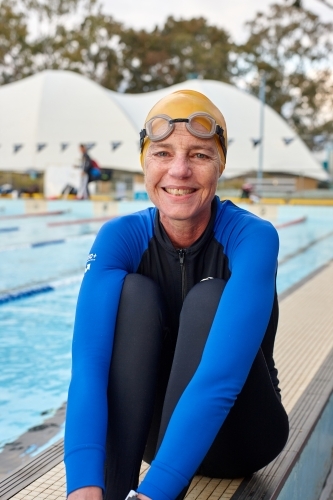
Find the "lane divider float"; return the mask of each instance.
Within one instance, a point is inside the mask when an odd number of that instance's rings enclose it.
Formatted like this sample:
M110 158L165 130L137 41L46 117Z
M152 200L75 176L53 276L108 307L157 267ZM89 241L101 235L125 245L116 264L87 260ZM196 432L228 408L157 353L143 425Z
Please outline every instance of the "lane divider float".
M307 244L286 255L278 261L279 265L281 265L302 253L306 252L309 249L318 243L332 236L333 236L333 231L331 231L311 241Z
M0 232L9 232L18 231L19 229L19 227L17 226L13 227L6 227L0 228Z
M303 217L289 221L275 225L275 228L278 229L284 228L293 225L306 222L307 218L307 216L303 216Z
M66 221L62 221L50 222L46 225L52 227L69 225L80 224L88 223L101 222L105 222L114 218L118 216L101 216L103 217L99 217L80 219Z
M51 282L24 288L17 290L9 291L0 295L0 305L10 302L29 297L39 294L50 292L60 287L67 286L81 281L83 272L82 274L58 280L52 281Z
M44 246L56 244L65 243L76 238L90 237L96 235L96 232L89 232L79 235L67 236L69 237L65 238L64 238L52 240L47 240L38 242L30 243L23 243L19 244L0 247L0 253L10 251L18 250L23 249L43 247Z
M39 212L33 213L17 214L0 216L0 220L4 220L22 218L38 217L49 216L60 215L70 212L67 210L59 210L57 211Z
M33 243L30 245L32 249L33 248L50 245L63 243L67 240L65 239L57 239L55 240L49 240Z

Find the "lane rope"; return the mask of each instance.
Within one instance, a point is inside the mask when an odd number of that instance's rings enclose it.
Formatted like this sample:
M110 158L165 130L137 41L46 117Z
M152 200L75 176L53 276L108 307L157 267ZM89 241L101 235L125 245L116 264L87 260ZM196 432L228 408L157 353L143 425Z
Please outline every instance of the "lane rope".
M59 210L57 211L39 212L34 213L16 214L0 216L0 220L16 219L21 218L39 217L48 216L61 215L69 212L69 210Z
M69 277L58 280L55 280L48 283L39 284L29 287L25 287L18 290L9 291L0 295L0 305L10 302L39 294L50 292L55 290L60 287L68 286L81 281L83 274L82 270L82 274Z

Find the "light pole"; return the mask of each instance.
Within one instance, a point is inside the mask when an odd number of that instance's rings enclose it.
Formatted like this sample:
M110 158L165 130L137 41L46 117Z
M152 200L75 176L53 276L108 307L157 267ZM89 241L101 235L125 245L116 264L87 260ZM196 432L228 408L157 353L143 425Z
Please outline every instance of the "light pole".
M257 178L258 194L260 197L262 189L263 165L263 160L264 138L264 131L265 105L266 83L266 76L264 72L261 75L259 94L260 104L260 117L259 128L260 134L259 132L260 141L259 145L258 162Z
M333 141L329 141L327 145L327 159L329 178L329 183L330 189L333 189Z

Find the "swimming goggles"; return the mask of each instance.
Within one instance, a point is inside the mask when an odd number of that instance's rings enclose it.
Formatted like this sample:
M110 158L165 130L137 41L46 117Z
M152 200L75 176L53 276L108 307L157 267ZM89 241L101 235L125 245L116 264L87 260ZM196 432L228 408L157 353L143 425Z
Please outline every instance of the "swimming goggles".
M164 139L170 135L174 130L176 123L184 122L187 129L193 136L200 138L207 139L213 137L215 133L218 135L225 158L227 152L222 127L216 123L215 119L205 112L197 112L192 114L187 118L180 118L172 119L167 115L161 114L155 116L146 122L145 128L140 131L140 148L142 154L145 136L154 142Z

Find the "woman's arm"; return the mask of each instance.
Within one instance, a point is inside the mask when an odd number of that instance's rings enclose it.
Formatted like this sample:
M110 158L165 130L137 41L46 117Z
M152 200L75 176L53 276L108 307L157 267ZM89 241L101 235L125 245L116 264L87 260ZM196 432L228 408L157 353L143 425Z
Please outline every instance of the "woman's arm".
M136 270L143 252L149 240L145 226L140 222L140 218L133 215L117 219L103 226L92 248L88 258L77 304L72 351L72 377L69 390L65 434L65 459L68 495L76 491L95 495L104 488L104 469L107 422L107 389L109 369L118 307L123 284L126 274ZM85 488L93 486L97 488L90 491Z

